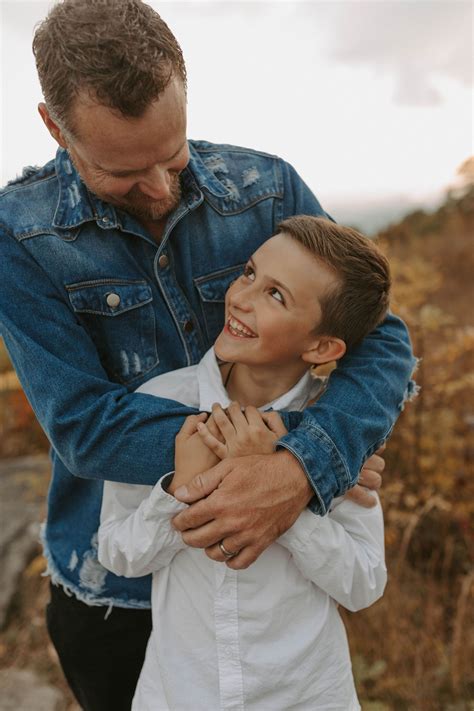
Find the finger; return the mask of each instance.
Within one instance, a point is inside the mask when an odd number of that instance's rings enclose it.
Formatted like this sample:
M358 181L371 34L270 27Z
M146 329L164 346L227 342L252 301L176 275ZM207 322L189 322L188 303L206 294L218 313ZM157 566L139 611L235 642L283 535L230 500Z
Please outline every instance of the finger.
M240 551L241 548L242 547L235 543L232 538L227 538L218 543L205 549L206 555L211 559L217 562L225 562L231 558L225 555L220 547L220 543L222 543L227 551L231 552L235 552L234 558Z
M226 442L225 441L216 423L212 414L211 414L207 420L206 421L206 425L208 428L211 434L217 439L222 442Z
M215 402L212 407L212 415L217 426L224 439L230 439L235 436L235 429L230 419L220 405Z
M259 546L245 546L237 555L227 559L224 563L230 568L236 570L246 569L258 558L264 549Z
M387 444L385 441L378 450L376 450L375 454L379 455L383 453L386 450Z
M186 418L180 430L179 435L183 435L187 437L195 433L197 429L197 424L205 421L207 417L207 413L201 413L197 415L191 415Z
M287 433L287 430L278 412L273 411L271 412L267 412L261 413L262 418L269 429L276 435L280 437Z
M224 530L222 522L210 521L201 526L195 527L182 531L182 538L185 544L192 547L201 548L207 548L218 545L231 531Z
M358 505L367 508L371 508L375 506L377 502L375 496L362 486L356 485L349 491L345 495L346 498L351 500Z
M366 460L361 471L362 471L366 468L379 473L383 473L385 466L385 460L381 457L375 454Z
M236 431L248 428L248 422L238 402L231 402L227 409L228 415Z
M227 474L229 470L228 460L218 463L215 467L195 476L192 480L185 485L178 487L174 493L175 498L183 502L188 503L196 502L206 497L218 487ZM189 510L181 512L182 513L188 513ZM177 518L182 515L179 514Z
M378 472L364 468L361 472L357 483L369 489L374 490L379 489L382 485L382 478Z
M199 435L206 446L217 456L221 459L224 459L227 455L227 447L222 443L212 434L204 423L198 423L197 428Z
M249 425L257 427L261 427L262 422L266 425L262 415L256 407L252 406L247 406L244 410L244 414L247 421Z

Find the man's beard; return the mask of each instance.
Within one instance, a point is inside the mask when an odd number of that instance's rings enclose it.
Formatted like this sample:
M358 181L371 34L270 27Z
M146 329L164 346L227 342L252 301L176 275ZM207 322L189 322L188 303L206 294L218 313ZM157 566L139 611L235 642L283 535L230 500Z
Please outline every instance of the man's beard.
M108 202L141 220L152 221L159 221L175 210L179 203L181 198L181 187L179 173L174 173L171 175L170 190L170 194L167 198L160 200L154 200L142 193L138 186L134 186L124 198L118 199L108 198Z

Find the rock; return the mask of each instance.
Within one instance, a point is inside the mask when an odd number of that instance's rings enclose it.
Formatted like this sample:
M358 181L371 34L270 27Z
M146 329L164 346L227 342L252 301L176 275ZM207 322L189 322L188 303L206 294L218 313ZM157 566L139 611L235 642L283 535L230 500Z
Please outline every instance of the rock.
M38 548L40 522L44 505L45 486L49 475L50 462L46 455L11 460L0 461L0 552L0 569L2 573L0 585L0 630L4 627L9 606L17 588L19 577Z
M64 697L60 691L42 681L37 675L30 671L11 668L0 670L0 711L65 711L66 705Z

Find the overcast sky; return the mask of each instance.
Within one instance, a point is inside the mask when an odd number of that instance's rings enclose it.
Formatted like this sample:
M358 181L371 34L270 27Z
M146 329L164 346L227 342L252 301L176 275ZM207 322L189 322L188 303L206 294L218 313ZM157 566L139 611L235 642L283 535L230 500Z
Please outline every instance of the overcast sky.
M153 0L149 3L161 13L183 46L189 77L189 136L253 147L283 156L293 164L325 205L344 200L364 200L401 195L414 199L434 193L451 181L457 167L472 151L472 3L468 0L399 0L287 2L160 2ZM32 30L51 4L42 0L1 0L2 79L2 183L16 175L25 164L42 164L52 156L56 147L37 116L36 105L42 99L31 53Z

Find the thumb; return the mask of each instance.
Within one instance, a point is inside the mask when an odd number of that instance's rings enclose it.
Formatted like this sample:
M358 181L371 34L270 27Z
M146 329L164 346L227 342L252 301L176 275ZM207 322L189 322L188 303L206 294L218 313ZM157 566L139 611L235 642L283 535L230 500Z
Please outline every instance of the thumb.
M207 418L207 413L201 413L197 415L191 415L186 418L178 434L178 438L180 436L186 439L197 431L197 424L200 422L204 422Z
M197 475L188 483L177 488L174 493L175 498L185 503L192 503L206 497L217 489L230 470L231 466L229 460L224 460L212 468L202 473Z

